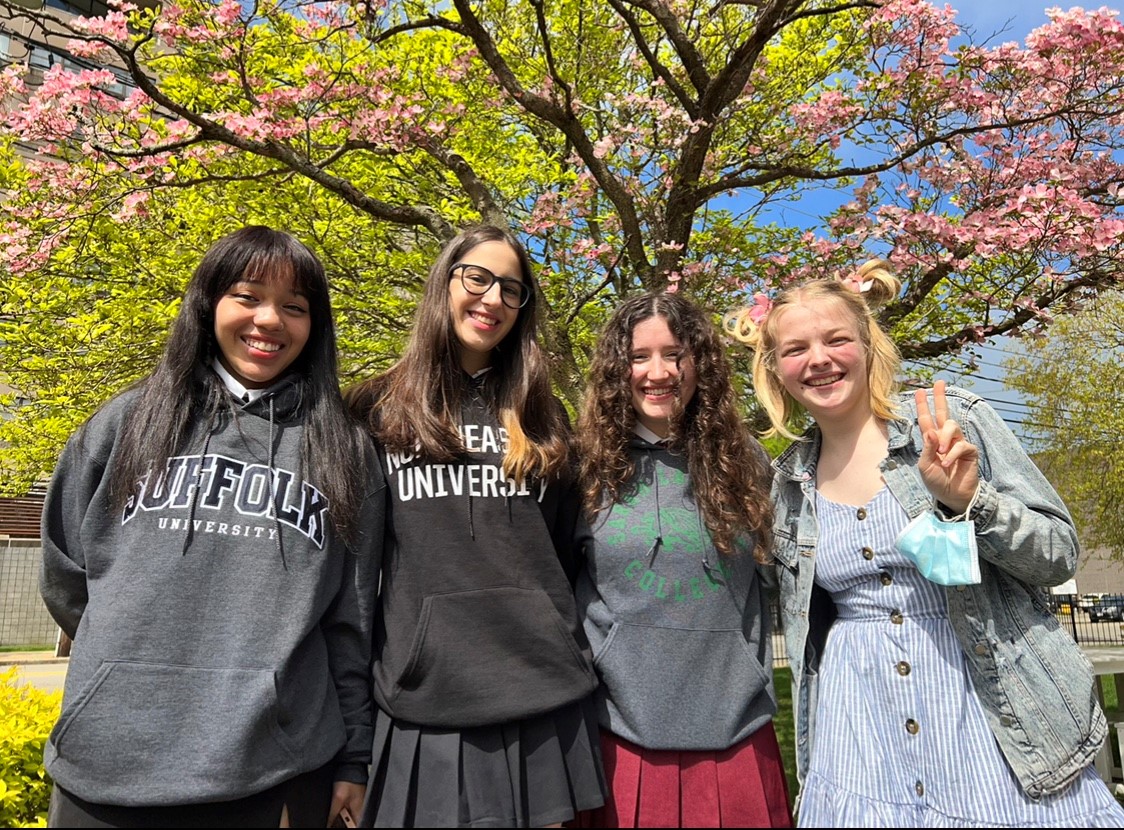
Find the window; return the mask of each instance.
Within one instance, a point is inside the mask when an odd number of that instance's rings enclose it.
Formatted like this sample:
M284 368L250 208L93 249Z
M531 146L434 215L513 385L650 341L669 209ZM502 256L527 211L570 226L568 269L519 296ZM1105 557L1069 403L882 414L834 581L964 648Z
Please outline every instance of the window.
M79 72L97 67L91 64L80 62L68 55L38 44L32 44L28 57L28 64L31 68L45 71L53 66L61 64L66 71L73 72ZM114 67L105 66L115 77L115 81L100 88L114 97L123 99L134 86L127 74L123 71Z
M64 11L74 15L90 17L99 17L108 15L108 5L102 0L46 0L46 6Z

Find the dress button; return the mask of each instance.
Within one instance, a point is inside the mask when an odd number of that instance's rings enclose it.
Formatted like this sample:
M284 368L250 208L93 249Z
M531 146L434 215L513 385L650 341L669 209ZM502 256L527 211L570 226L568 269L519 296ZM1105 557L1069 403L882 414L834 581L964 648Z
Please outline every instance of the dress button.
M857 508L856 515L858 520L864 520L867 516L867 511L863 508Z
M908 733L912 735L916 735L919 730L919 725L917 721L913 719L907 719L905 726Z
M918 780L915 784L915 790L918 796L924 796L924 786L922 782Z
M963 585L958 585L957 584L956 589L959 593L965 591L967 586Z
M891 574L887 571L882 571L879 575L880 582L884 586L890 586L893 582L893 578Z
M899 674L904 677L910 674L911 670L910 664L906 661L901 661L896 664L896 669Z
M976 644L974 648L974 652L978 655L983 656L988 654L990 650L986 643L982 642Z
M887 470L896 470L898 465L896 461L891 459L887 461L886 466Z
M1007 715L1002 715L1000 718L1000 722L1002 726L1008 727L1014 725L1014 719Z
M861 551L863 558L869 561L874 558L875 552L872 548L868 547L863 547Z
M903 614L898 610L896 609L891 612L890 616L890 620L893 624L900 625L903 623Z

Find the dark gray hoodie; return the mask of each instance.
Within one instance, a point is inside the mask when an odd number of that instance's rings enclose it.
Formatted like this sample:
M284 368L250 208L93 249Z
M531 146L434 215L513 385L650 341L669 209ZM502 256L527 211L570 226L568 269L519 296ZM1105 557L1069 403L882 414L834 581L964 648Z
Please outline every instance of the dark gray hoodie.
M123 512L109 509L109 479L121 426L138 394L131 390L105 405L66 446L55 471L44 508L41 592L51 614L75 641L65 683L62 713L45 749L45 766L55 781L67 790L95 803L131 806L173 805L235 799L258 792L336 759L343 765L336 777L365 782L372 741L370 647L385 508L385 483L373 454L356 550L347 550L329 522L326 498L300 468L302 425L299 386L284 381L259 399L222 418L208 431L199 423L184 455L156 464L168 473L161 482L146 478Z
M771 720L776 710L766 597L748 542L733 556L722 556L715 550L690 491L686 458L634 436L628 448L637 472L623 490L624 498L600 513L586 551L586 566L577 579L576 596L601 682L597 694L602 728L650 750L722 750L742 740Z

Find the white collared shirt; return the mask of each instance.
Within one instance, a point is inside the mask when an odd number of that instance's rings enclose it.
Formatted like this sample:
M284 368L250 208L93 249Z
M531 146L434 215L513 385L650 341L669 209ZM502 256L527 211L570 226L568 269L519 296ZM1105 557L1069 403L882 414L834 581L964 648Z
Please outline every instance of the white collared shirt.
M637 420L634 426L633 431L637 436L651 444L665 444L669 439L666 437L661 437L649 429Z
M214 358L212 367L221 379L228 390L238 399L245 403L253 402L262 396L269 388L255 389L248 389L229 373L218 358Z

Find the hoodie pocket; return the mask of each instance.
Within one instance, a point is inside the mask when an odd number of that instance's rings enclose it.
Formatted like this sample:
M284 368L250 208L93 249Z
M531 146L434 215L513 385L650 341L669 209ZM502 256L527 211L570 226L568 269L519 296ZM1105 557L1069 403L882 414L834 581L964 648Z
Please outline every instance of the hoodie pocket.
M81 780L83 793L102 802L130 805L227 800L263 789L298 767L298 750L280 726L274 673L267 669L206 668L127 661L105 661L69 705L52 732L51 741L62 781Z
M615 623L596 666L603 682L614 730L626 738L651 749L712 750L724 748L743 738L776 711L770 676L753 654L740 630L695 630L623 623Z
M407 661L399 678L393 704L395 717L428 725L465 727L511 720L551 710L588 694L594 685L592 666L547 594L543 590L503 587L426 596Z

